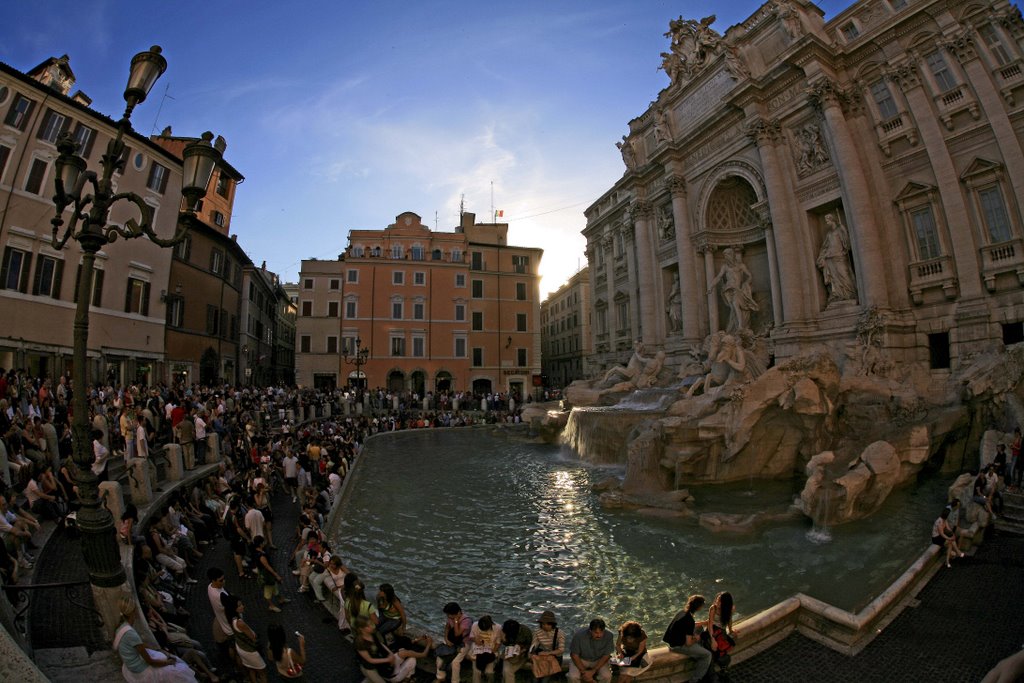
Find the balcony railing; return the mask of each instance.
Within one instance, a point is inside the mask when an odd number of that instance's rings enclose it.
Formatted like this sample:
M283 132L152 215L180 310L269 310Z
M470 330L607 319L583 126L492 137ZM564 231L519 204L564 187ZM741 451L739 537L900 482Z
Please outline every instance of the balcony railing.
M982 261L982 274L986 287L990 292L996 290L996 280L999 275L1009 273L1015 274L1020 285L1024 287L1024 241L1019 238L983 246L980 250Z
M952 258L948 256L941 256L936 258L910 263L908 267L909 275L909 288L913 302L919 306L923 301L923 292L928 289L941 288L947 299L954 299L957 295L957 281L955 268Z

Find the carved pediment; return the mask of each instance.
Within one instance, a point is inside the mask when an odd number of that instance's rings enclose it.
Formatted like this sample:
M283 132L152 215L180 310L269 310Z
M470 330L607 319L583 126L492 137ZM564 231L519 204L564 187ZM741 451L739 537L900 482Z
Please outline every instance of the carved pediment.
M1002 175L1003 169L1003 164L993 161L978 157L974 159L971 163L960 176L961 180L968 182L980 176Z
M937 187L921 183L910 181L904 187L896 196L894 200L898 205L902 206L907 203L931 194L937 191Z

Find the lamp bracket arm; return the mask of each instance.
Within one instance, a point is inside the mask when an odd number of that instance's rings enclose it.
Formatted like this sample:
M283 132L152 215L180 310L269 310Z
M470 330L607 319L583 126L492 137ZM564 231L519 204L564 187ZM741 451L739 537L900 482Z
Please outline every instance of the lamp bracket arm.
M108 209L121 200L126 200L134 204L139 212L141 221L130 217L123 226L111 225L106 225L104 232L107 241L112 243L120 237L127 239L137 238L144 234L148 235L152 234L153 207L148 204L138 195L132 192L123 192L111 196L108 205Z

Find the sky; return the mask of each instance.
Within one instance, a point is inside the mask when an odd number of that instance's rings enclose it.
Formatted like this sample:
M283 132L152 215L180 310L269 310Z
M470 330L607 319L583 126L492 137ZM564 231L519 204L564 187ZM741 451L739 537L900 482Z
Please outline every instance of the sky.
M625 167L614 144L669 81L659 68L670 18L699 18L718 13L713 27L720 32L750 16L762 3L747 0L666 2L659 0L518 0L514 2L276 1L47 0L6 6L0 26L0 60L24 72L50 57L68 54L79 88L93 99L93 108L116 119L124 109L122 95L132 55L159 44L169 65L146 101L136 109L132 123L139 133L152 134L172 125L174 135L195 136L208 129L228 140L225 158L247 178L238 189L230 228L252 260L295 282L303 258L334 259L347 246L350 229L383 229L405 210L419 214L426 225L450 232L458 222L460 201L483 222L497 209L509 225L509 244L543 248L541 293L554 291L585 264L584 210L621 177ZM851 4L843 0L819 1L827 20Z

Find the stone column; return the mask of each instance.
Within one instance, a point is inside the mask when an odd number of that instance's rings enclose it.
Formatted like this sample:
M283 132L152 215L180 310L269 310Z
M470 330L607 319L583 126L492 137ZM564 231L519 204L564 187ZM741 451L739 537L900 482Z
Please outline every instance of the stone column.
M772 308L774 325L778 326L782 324L784 311L781 291L779 267L777 266L778 258L774 234L771 224L765 224L764 230L769 269L772 300ZM796 279L791 276L790 280Z
M715 288L709 287L706 293L706 300L708 309L709 329L709 333L713 334L719 330L719 314L717 302L717 293ZM710 245L705 244L700 246L700 250L703 254L705 273L705 281L710 283L715 279L713 250Z
M150 461L146 458L133 458L128 462L129 474L129 481L130 493L133 503L140 508L150 503L153 499L152 483L150 473Z
M833 160L838 172L847 219L851 223L849 231L856 263L859 289L859 301L864 307L875 306L885 309L889 308L885 263L879 228L872 208L877 199L870 190L851 131L841 106L841 100L847 100L846 94L830 79L821 77L811 87L811 102L822 111L833 153Z
M614 349L613 343L615 326L612 317L615 293L615 287L614 240L610 234L605 234L597 247L604 250L604 265L606 277L605 319L606 323L605 331L607 347L605 353L611 353Z
M180 481L184 477L185 471L181 446L177 444L166 444L164 447L164 454L168 463L168 469L167 476L169 481L174 482Z
M803 242L797 234L796 224L790 211L793 196L787 189L778 153L778 146L782 140L779 122L756 118L747 126L747 134L755 142L762 165L767 194L770 223L766 225L765 235L771 280L772 307L775 326L780 326L786 321L805 316L806 285L807 271L801 265L798 251Z
M978 57L975 47L972 29L968 29L943 45L961 63L976 94L987 119L992 128L995 139L999 142L1007 172L1007 177L1017 198L1024 197L1024 151L1009 119L1006 105L1001 95L994 86L991 73ZM1019 16L1013 20L1020 22Z
M916 122L930 162L933 169L945 212L961 296L968 299L982 296L982 285L978 261L977 246L968 227L971 223L969 213L963 199L959 176L946 144L944 132L933 112L933 104L930 97L923 89L917 67L914 62L907 62L890 69L887 75L890 81L904 92L910 110Z
M640 318L642 341L646 344L660 344L665 337L660 331L662 320L658 306L658 294L661 286L656 277L657 265L653 251L653 207L647 199L634 200L633 214L636 220L634 247L637 257L637 283L639 287L638 305Z
M216 463L220 462L221 458L219 439L219 435L214 431L207 436L207 441L206 464Z
M681 302L682 335L684 343L698 343L708 331L701 328L699 311L701 307L697 272L698 262L692 241L693 230L690 222L686 204L686 184L682 175L671 175L668 179L668 185L671 192L679 275ZM676 163L670 162L669 169Z
M121 484L117 481L105 481L98 484L99 496L103 503L110 512L115 521L119 521L125 509L125 503Z

